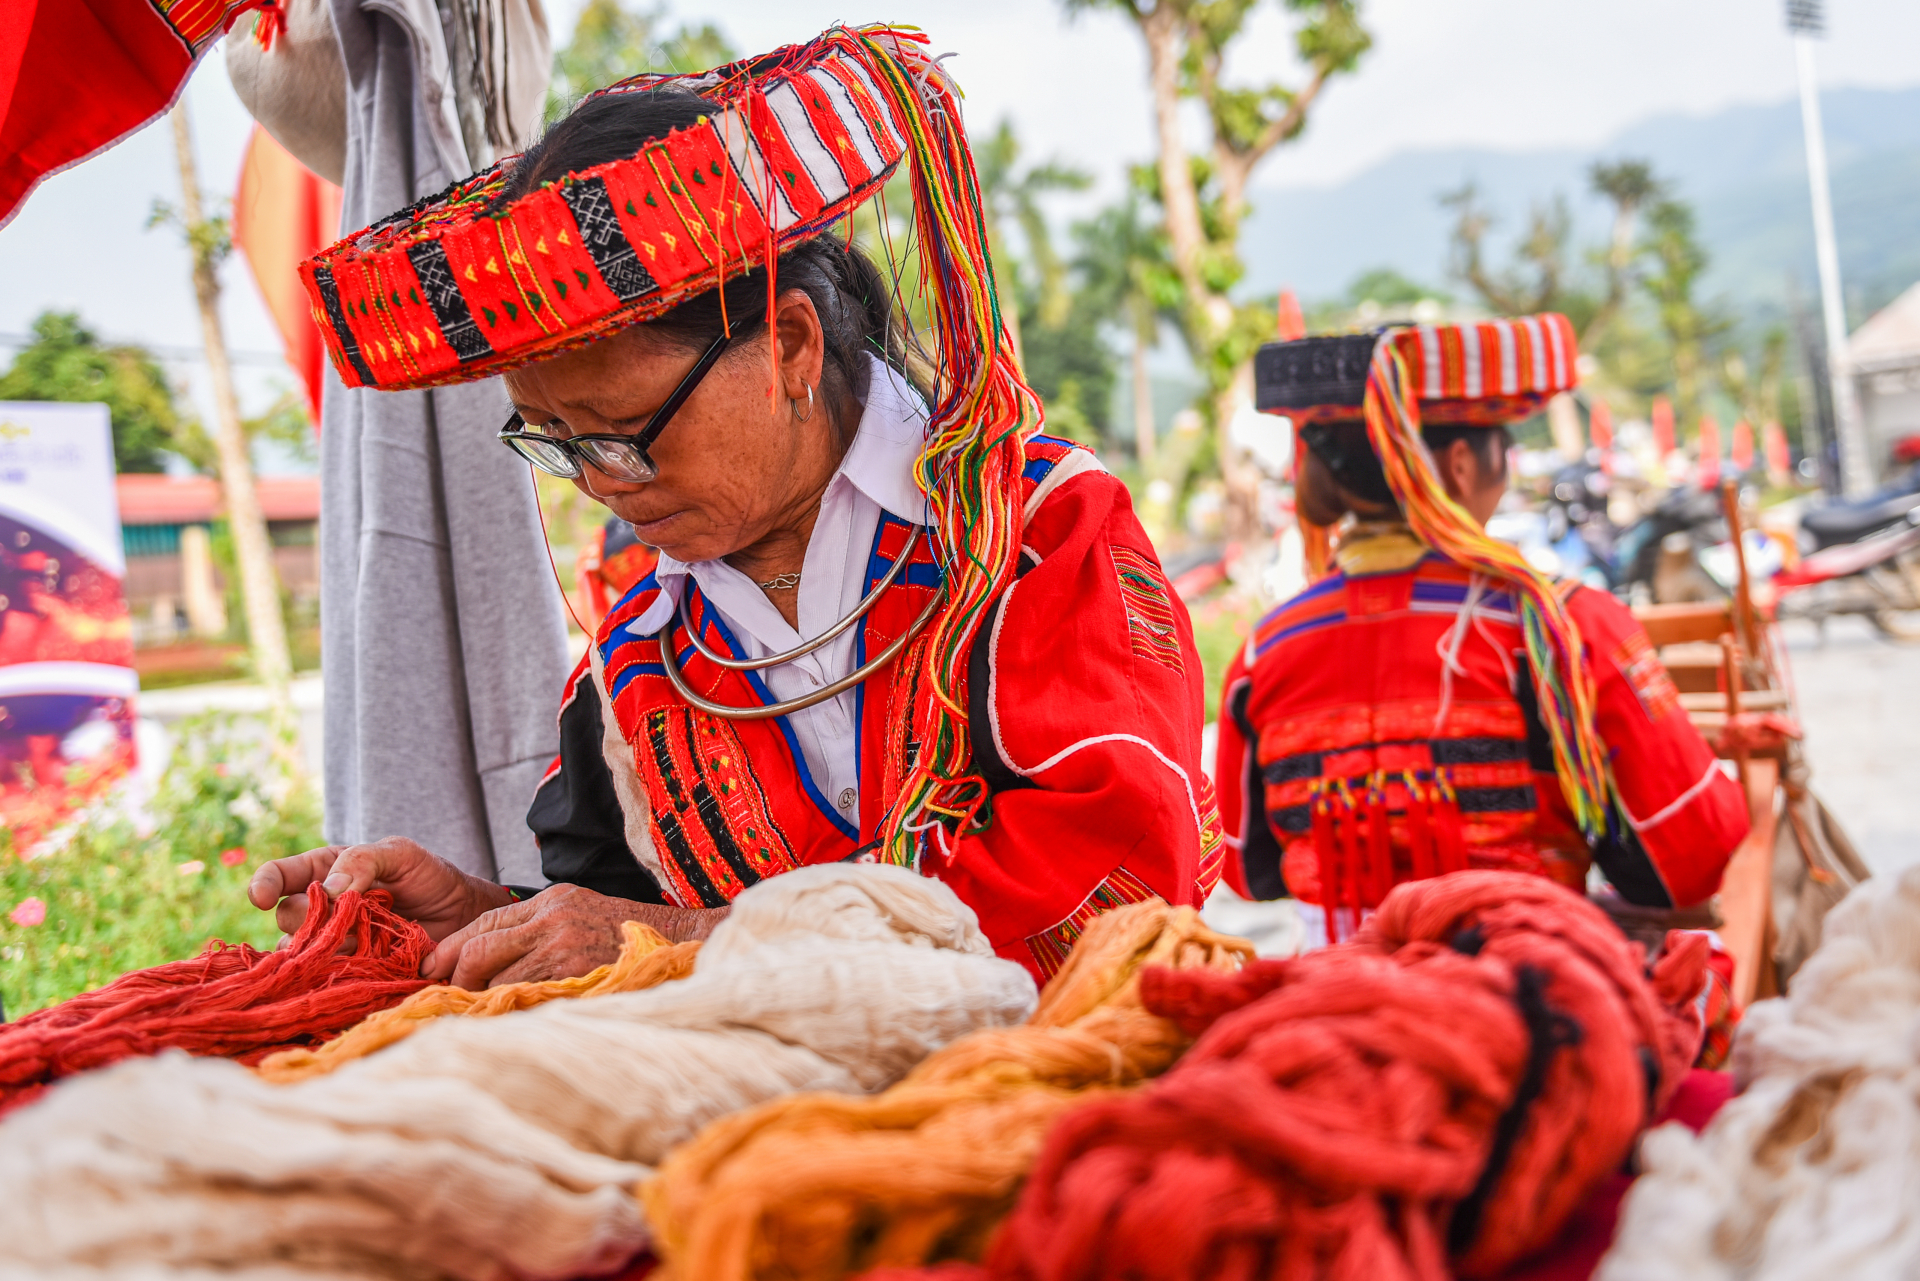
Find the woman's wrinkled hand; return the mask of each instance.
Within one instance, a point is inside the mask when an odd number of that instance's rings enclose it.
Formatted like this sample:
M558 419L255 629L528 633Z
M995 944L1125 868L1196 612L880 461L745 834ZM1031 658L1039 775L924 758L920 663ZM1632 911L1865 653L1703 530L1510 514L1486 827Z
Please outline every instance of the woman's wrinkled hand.
M350 890L384 889L392 894L396 913L421 925L432 940L443 940L493 908L512 901L510 892L503 887L467 874L409 839L393 837L362 845L330 846L263 864L248 885L248 899L261 910L275 909L278 926L290 936L304 922L308 907L308 888L317 880L331 899Z
M424 978L470 990L516 982L539 981L581 976L618 958L623 942L622 923L637 920L676 942L704 937L728 913L726 908L699 910L669 908L603 895L576 885L554 885L528 899L494 909L441 940L422 968Z

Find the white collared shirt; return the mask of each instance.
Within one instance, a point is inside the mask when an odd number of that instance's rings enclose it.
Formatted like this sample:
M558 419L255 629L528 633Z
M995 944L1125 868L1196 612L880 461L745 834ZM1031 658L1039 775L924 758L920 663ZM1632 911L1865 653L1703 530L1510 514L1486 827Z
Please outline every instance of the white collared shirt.
M676 610L690 575L751 659L787 650L828 630L860 602L874 539L883 511L917 526L927 522L926 501L911 472L924 444L928 413L918 395L899 373L869 354L871 374L866 406L852 443L825 490L804 557L798 593L798 628L790 626L756 583L721 559L685 564L662 552L655 572L661 589L653 604L627 627L635 636L656 634ZM850 689L829 700L786 716L820 801L852 829L860 827L856 692ZM758 672L776 700L799 697L853 671L857 626L812 653ZM814 429L831 430L823 420Z

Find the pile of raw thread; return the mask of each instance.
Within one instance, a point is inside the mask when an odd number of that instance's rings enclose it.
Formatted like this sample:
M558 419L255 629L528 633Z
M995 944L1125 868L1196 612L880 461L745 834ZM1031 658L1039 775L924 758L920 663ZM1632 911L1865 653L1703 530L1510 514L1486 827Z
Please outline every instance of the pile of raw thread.
M475 992L451 986L432 986L407 997L399 1005L374 1014L319 1047L282 1050L258 1062L257 1070L264 1079L283 1084L327 1073L405 1039L438 1017L492 1017L541 1005L551 1000L578 999L641 990L690 975L700 946L698 941L672 944L654 930L637 922L624 922L622 950L617 960L578 977L507 984Z
M942 883L896 867L831 864L798 869L749 887L699 951L692 975L645 990L558 1001L490 1018L432 1018L400 1042L311 1078L279 1086L232 1062L171 1054L132 1061L63 1082L0 1125L0 1270L12 1281L80 1275L202 1276L274 1269L307 1277L563 1278L612 1272L649 1242L636 1187L669 1152L716 1118L800 1090L872 1091L891 1085L928 1054L967 1033L1026 1020L1036 1002L1033 980L1018 964L995 958L971 911Z
M1858 885L1826 918L1821 945L1795 974L1788 996L1750 1006L1736 1036L1732 1065L1740 1092L1697 1137L1682 1127L1666 1125L1647 1134L1639 1151L1643 1173L1630 1190L1612 1249L1598 1274L1605 1281L1796 1281L1812 1277L1884 1278L1920 1276L1920 867Z
M1704 979L1705 943L1678 937L1651 977L1642 955L1586 900L1539 878L1500 872L1468 872L1399 886L1351 942L1288 961L1259 961L1236 973L1153 970L1142 976L1142 1003L1200 1036L1169 1073L1132 1094L1086 1102L1054 1125L1022 1195L990 1247L986 1276L1052 1281L1104 1278L1388 1278L1427 1281L1489 1276L1551 1242L1570 1211L1626 1156L1635 1135L1685 1075L1701 1033L1690 1003Z
M283 948L270 952L213 940L199 957L131 973L105 986L0 1027L0 1113L31 1100L51 1081L130 1058L170 1049L253 1062L283 1047L315 1044L425 987L418 970L433 945L422 928L396 915L385 891L348 892L335 899L316 891L307 919ZM352 956L339 953L348 938L356 942Z
M1140 1008L1139 975L1149 965L1221 973L1252 959L1251 945L1208 931L1191 908L1171 908L1156 899L1112 911L1094 920L1024 1026L975 1032L926 1058L902 1083L871 1099L815 1094L791 1097L716 1122L672 1156L642 1192L660 1251L673 1276L716 1281L842 1277L870 1266L978 1257L992 1229L1007 1212L1051 1122L1093 1093L1112 1091L1164 1071L1191 1039L1175 1025Z

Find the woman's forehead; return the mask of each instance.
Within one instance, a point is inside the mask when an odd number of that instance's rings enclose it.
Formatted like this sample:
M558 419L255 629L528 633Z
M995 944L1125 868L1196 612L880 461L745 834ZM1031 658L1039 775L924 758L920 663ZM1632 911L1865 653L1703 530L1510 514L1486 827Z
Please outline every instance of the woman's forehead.
M676 346L643 334L638 326L506 373L503 378L514 403L521 408L538 407L550 410L625 410L634 400L661 399L683 373L684 361Z

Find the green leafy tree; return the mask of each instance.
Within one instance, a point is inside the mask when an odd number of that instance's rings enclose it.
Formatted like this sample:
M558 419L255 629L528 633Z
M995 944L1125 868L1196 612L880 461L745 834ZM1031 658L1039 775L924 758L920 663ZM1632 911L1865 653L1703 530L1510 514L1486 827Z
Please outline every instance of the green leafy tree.
M1092 183L1092 175L1056 162L1021 166L1020 145L1011 123L1005 120L974 152L994 269L995 286L1018 354L1025 363L1027 355L1024 333L1028 320L1055 331L1064 325L1071 307L1066 266L1055 246L1042 203L1049 195L1087 189ZM1016 254L1007 230L1018 229L1025 254Z
M1360 22L1358 0L1279 0L1284 10L1296 16L1292 41L1305 72L1298 83L1229 84L1224 74L1229 55L1243 36L1257 0L1062 0L1069 12L1098 9L1117 12L1135 25L1146 48L1158 147L1156 179L1171 263L1183 292L1180 328L1208 388L1204 414L1212 420L1215 453L1227 487L1226 537L1244 543L1258 533L1257 473L1232 445L1227 435L1231 417L1252 396L1251 357L1259 342L1273 331L1270 311L1237 305L1229 293L1243 271L1236 248L1252 172L1278 145L1300 134L1318 97L1335 76L1353 71L1372 40ZM1199 104L1210 133L1204 153L1195 156L1187 143L1187 108L1191 101Z
M1390 267L1380 267L1363 272L1349 284L1346 302L1353 308L1370 301L1383 307L1406 306L1429 299L1439 302L1450 301L1445 293L1417 282Z
M1730 328L1729 321L1695 297L1699 282L1709 263L1708 253L1698 240L1694 211L1688 203L1674 198L1662 198L1648 209L1641 253L1654 265L1642 285L1654 306L1660 328L1668 344L1678 420L1686 425L1697 421L1701 408L1709 343Z
M1090 317L1094 328L1113 325L1123 328L1129 345L1129 367L1134 415L1134 450L1143 468L1154 464L1157 446L1147 354L1157 345L1162 321L1178 312L1183 302L1181 286L1171 267L1164 233L1150 216L1150 201L1136 188L1121 201L1074 227L1077 250L1073 266L1080 285L1074 300L1075 311Z
M665 5L641 8L615 0L589 0L581 12L569 43L555 53L546 114L549 121L563 115L578 99L595 90L640 73L686 73L702 71L737 58L721 31L713 24L683 24L669 31Z
M240 420L249 444L262 440L271 440L283 448L292 458L307 464L317 464L318 453L313 429L303 397L292 391L285 391L260 415ZM181 423L170 449L197 471L206 475L217 475L219 467L218 448L213 438L196 419Z
M1531 209L1526 232L1515 247L1512 264L1500 269L1489 263L1485 240L1498 220L1483 206L1476 183L1468 182L1439 198L1443 205L1455 211L1456 219L1450 238L1450 274L1469 286L1491 312L1511 316L1551 311L1566 314L1580 332L1598 311L1598 300L1572 280L1568 245L1571 221L1566 200L1559 194Z
M1663 186L1646 160L1624 159L1614 162L1596 162L1589 170L1590 189L1610 200L1614 207L1610 240L1602 258L1606 282L1605 293L1597 313L1588 328L1592 331L1603 327L1624 308L1633 283L1632 273L1637 255L1635 245L1638 217L1645 204L1663 195Z
M1440 203L1456 213L1450 237L1450 274L1468 286L1484 306L1497 314L1518 315L1554 310L1570 317L1584 345L1594 345L1603 329L1619 317L1629 301L1643 247L1635 240L1641 212L1665 190L1647 161L1634 159L1595 163L1588 172L1590 190L1613 204L1611 236L1606 247L1584 255L1598 266L1601 278L1598 288L1582 277L1569 245L1571 221L1565 196L1559 193L1531 208L1526 231L1514 247L1510 264L1498 268L1489 261L1487 239L1498 220L1483 204L1476 184L1470 182L1440 196Z
M116 468L122 472L159 473L186 423L176 407L173 390L149 353L135 346L107 346L76 314L48 311L32 321L33 343L19 351L7 371L0 375L0 400L106 403L111 421Z

